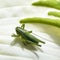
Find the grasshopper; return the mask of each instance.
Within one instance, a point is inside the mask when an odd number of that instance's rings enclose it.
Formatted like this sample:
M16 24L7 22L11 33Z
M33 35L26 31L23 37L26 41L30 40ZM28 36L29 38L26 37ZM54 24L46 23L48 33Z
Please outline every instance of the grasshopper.
M41 47L42 46L38 44L41 43L45 44L46 43L42 41L37 38L31 34L32 32L33 31L29 31L25 30L25 24L22 24L21 27L16 27L15 31L16 29L16 34L13 34L12 37L15 37L14 41L10 44L12 45L19 44L21 47L29 50L33 52L34 52L35 55L37 55L34 51L38 50L37 49L37 47Z

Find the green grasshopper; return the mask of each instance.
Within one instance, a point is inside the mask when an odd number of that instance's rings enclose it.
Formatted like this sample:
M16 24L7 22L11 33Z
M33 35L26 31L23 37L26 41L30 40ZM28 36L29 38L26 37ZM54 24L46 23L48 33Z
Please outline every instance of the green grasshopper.
M25 28L25 24L21 24L23 25L20 27L16 27L15 31L16 29L16 34L13 34L12 37L15 37L14 42L13 40L12 45L17 44L18 44L23 48L27 49L35 53L36 54L34 51L36 51L38 46L42 47L41 46L41 45L38 44L41 43L45 44L46 43L38 39L30 33L32 33L32 31L28 31L23 28Z

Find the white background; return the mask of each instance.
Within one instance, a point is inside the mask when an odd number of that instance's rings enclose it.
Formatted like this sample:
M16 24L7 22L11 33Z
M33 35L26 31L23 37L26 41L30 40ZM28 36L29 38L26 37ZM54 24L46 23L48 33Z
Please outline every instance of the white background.
M20 25L19 23L20 19L28 17L42 17L47 18L45 17L50 18L55 18L59 19L57 17L49 16L48 15L48 11L60 11L52 8L42 7L38 7L32 6L32 2L37 1L35 0L0 0L0 60L32 60L36 59L36 57L32 52L25 50L21 49L20 47L14 46L12 47L10 44L13 40L12 36L11 38L12 33L15 33L15 27ZM46 42L46 44L42 45L41 50L42 48L43 52L39 51L37 51L37 53L39 56L39 60L60 60L60 29L56 27L51 26L42 24L26 24L26 28L27 30L31 30L36 34L40 36L41 37L37 37L39 38Z

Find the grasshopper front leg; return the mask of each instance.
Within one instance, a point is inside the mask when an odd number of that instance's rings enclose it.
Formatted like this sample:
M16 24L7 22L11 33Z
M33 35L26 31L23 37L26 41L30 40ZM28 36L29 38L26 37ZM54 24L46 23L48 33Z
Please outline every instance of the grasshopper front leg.
M24 31L25 25L26 24L23 24L22 23L21 27Z

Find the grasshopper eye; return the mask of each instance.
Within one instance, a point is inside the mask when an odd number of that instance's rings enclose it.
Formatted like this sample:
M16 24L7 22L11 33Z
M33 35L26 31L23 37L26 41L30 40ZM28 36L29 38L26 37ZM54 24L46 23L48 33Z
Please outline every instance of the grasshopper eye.
M15 28L17 29L15 29L17 34L19 34L18 27Z

